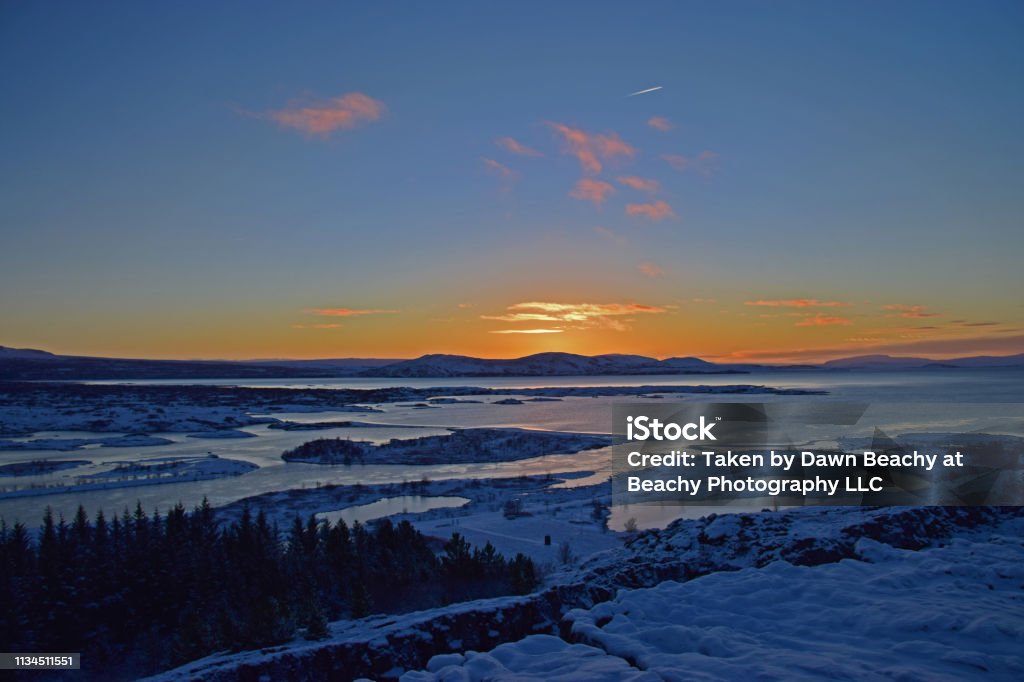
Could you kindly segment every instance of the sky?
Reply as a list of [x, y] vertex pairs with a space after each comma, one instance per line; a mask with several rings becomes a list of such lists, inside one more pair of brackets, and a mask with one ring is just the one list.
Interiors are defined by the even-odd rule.
[[0, 4], [0, 344], [69, 354], [159, 358], [414, 357], [428, 352], [511, 358], [544, 350], [791, 362], [875, 352], [938, 357], [1024, 352], [1024, 135], [1024, 5], [1018, 2], [259, 3], [11, 2]]

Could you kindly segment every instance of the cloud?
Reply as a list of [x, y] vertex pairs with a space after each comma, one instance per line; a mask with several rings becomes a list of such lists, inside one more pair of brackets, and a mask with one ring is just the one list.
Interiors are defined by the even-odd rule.
[[821, 326], [847, 326], [852, 324], [851, 320], [842, 317], [825, 315], [820, 312], [812, 316], [806, 317], [795, 323], [796, 327]]
[[653, 116], [647, 120], [647, 124], [652, 128], [661, 132], [667, 132], [673, 129], [674, 125], [668, 118], [657, 116]]
[[370, 123], [378, 120], [386, 113], [386, 106], [381, 102], [360, 92], [352, 92], [325, 100], [304, 102], [300, 101], [291, 101], [285, 109], [267, 112], [264, 116], [276, 122], [283, 127], [295, 129], [311, 135], [326, 136], [337, 130], [346, 130], [354, 128], [361, 124]]
[[512, 322], [531, 321], [559, 321], [563, 318], [551, 315], [538, 313], [511, 313], [502, 315], [481, 315], [479, 319], [502, 321]]
[[638, 264], [638, 269], [646, 276], [652, 278], [657, 278], [663, 276], [664, 272], [663, 268], [652, 262], [646, 261]]
[[504, 180], [513, 180], [518, 177], [518, 173], [495, 160], [488, 158], [482, 158], [482, 160], [488, 169], [496, 173]]
[[664, 201], [659, 200], [653, 203], [633, 204], [626, 204], [625, 211], [627, 215], [633, 215], [642, 216], [652, 221], [658, 221], [675, 216], [674, 212], [670, 205]]
[[617, 181], [621, 184], [643, 192], [653, 194], [658, 192], [660, 188], [660, 184], [657, 180], [651, 179], [647, 179], [634, 176], [617, 177]]
[[[521, 321], [554, 318], [548, 321], [562, 322], [563, 328], [580, 329], [599, 327], [621, 331], [629, 329], [624, 323], [632, 320], [629, 316], [640, 314], [660, 314], [668, 312], [668, 308], [635, 303], [567, 303], [532, 301], [508, 305], [509, 318]], [[623, 321], [619, 319], [624, 317], [628, 318]]]
[[569, 192], [569, 196], [576, 199], [593, 202], [597, 205], [601, 205], [610, 194], [614, 193], [614, 187], [609, 183], [604, 181], [587, 178], [583, 178], [578, 181], [573, 189]]
[[687, 157], [677, 154], [665, 154], [660, 157], [677, 171], [694, 170], [702, 175], [709, 176], [715, 171], [715, 163], [718, 157], [716, 153], [706, 150], [701, 152], [695, 157]]
[[559, 329], [554, 329], [539, 328], [535, 329], [515, 329], [493, 330], [488, 333], [494, 334], [542, 334], [561, 333], [565, 330]]
[[627, 241], [625, 237], [606, 227], [600, 226], [594, 227], [594, 232], [600, 235], [609, 241], [617, 245], [624, 245]]
[[460, 309], [468, 309], [473, 307], [473, 304], [469, 303], [458, 303], [457, 306]]
[[380, 314], [392, 314], [399, 313], [399, 310], [379, 309], [355, 309], [339, 307], [340, 308], [315, 308], [306, 310], [306, 312], [314, 315], [332, 317], [347, 317]]
[[326, 324], [319, 324], [313, 325], [313, 328], [320, 329], [332, 329], [341, 328], [342, 326], [341, 324], [331, 323]]
[[495, 143], [499, 146], [514, 154], [531, 157], [539, 157], [544, 155], [540, 152], [522, 144], [511, 137], [502, 137], [495, 140]]
[[836, 301], [820, 301], [816, 299], [782, 299], [780, 300], [761, 300], [745, 301], [744, 304], [748, 306], [783, 307], [794, 307], [798, 308], [815, 307], [839, 307], [848, 306], [848, 303]]
[[927, 312], [927, 306], [918, 305], [891, 304], [882, 306], [882, 310], [893, 311], [886, 317], [898, 317], [912, 319], [919, 319], [939, 316], [939, 313]]
[[635, 148], [625, 142], [614, 132], [603, 134], [594, 134], [559, 123], [548, 122], [548, 126], [561, 137], [563, 145], [563, 154], [574, 156], [578, 159], [584, 172], [588, 174], [598, 174], [603, 168], [602, 160], [608, 160], [620, 156], [630, 158], [634, 157], [636, 152]]

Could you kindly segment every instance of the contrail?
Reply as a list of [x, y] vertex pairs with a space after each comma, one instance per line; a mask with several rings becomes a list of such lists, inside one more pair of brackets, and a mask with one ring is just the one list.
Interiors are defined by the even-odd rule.
[[648, 93], [656, 91], [663, 89], [663, 86], [657, 86], [631, 93], [626, 97], [631, 97]]

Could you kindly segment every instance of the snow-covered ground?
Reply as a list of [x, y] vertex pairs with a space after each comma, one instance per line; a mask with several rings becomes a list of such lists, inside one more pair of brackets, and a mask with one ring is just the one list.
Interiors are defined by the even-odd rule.
[[221, 458], [214, 454], [207, 455], [150, 458], [142, 461], [128, 461], [116, 463], [114, 467], [95, 473], [78, 476], [73, 484], [26, 487], [0, 491], [0, 499], [134, 487], [179, 482], [207, 480], [231, 476], [238, 476], [258, 468], [255, 464], [243, 461]]
[[676, 522], [664, 530], [644, 532], [625, 547], [596, 555], [577, 569], [550, 576], [546, 587], [532, 595], [484, 600], [408, 614], [331, 623], [329, 638], [318, 643], [300, 640], [260, 651], [213, 655], [153, 678], [162, 682], [201, 679], [211, 682], [237, 679], [242, 672], [252, 679], [403, 679], [407, 682], [462, 680], [724, 680], [855, 679], [938, 680], [970, 679], [1015, 680], [1024, 679], [1024, 517], [1014, 508], [927, 508], [883, 509], [813, 508], [774, 513], [723, 515]]
[[983, 677], [987, 680], [1024, 680], [1024, 519], [1013, 519], [994, 529], [954, 538], [944, 546], [915, 551], [898, 549], [864, 537], [856, 542], [856, 557], [818, 566], [796, 566], [780, 560], [763, 567], [715, 573], [683, 583], [668, 581], [650, 589], [624, 590], [608, 602], [569, 612], [565, 619], [572, 644], [552, 636], [535, 635], [485, 653], [439, 656], [429, 662], [427, 671], [404, 674], [402, 682], [510, 680], [560, 680], [625, 679], [678, 680], [808, 680], [839, 679], [959, 680]]

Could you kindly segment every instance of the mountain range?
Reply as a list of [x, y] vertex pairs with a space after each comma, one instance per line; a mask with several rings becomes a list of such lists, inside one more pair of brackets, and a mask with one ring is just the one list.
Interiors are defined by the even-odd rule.
[[973, 368], [1024, 367], [1024, 353], [1008, 356], [978, 356], [940, 360], [917, 357], [897, 357], [885, 355], [865, 355], [832, 360], [816, 365], [770, 365], [743, 363], [714, 363], [694, 357], [673, 357], [662, 360], [639, 355], [613, 354], [589, 356], [569, 353], [549, 352], [511, 359], [489, 359], [447, 354], [431, 354], [412, 359], [377, 359], [349, 358], [306, 360], [168, 360], [128, 359], [59, 355], [36, 349], [17, 349], [0, 346], [0, 380], [88, 380], [317, 378], [350, 377], [438, 378], [449, 377], [740, 374], [755, 371], [831, 370], [836, 371], [871, 370], [908, 370], [930, 368]]

